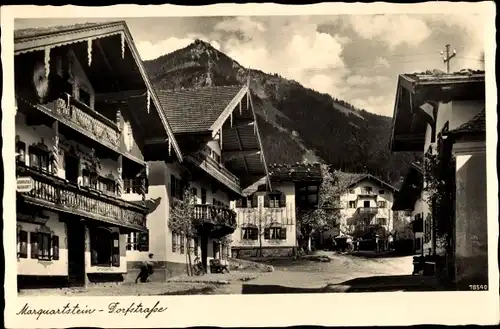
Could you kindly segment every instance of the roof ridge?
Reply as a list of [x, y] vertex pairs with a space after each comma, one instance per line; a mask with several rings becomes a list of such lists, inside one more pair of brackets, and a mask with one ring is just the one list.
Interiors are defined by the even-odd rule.
[[244, 84], [240, 85], [233, 85], [213, 86], [204, 86], [200, 87], [182, 88], [177, 88], [171, 89], [159, 88], [155, 89], [159, 92], [167, 92], [186, 91], [197, 91], [207, 89], [219, 89], [230, 87], [237, 87], [241, 89], [246, 85]]
[[[75, 30], [100, 27], [108, 25], [114, 25], [121, 24], [126, 25], [125, 20], [116, 20], [118, 21], [96, 22], [90, 22], [80, 23], [65, 25], [55, 25], [38, 27], [34, 27], [24, 28], [18, 29], [14, 28], [14, 38], [17, 39], [27, 38], [40, 37], [52, 34], [63, 33]], [[33, 34], [29, 35], [22, 35], [23, 32], [27, 32], [29, 31], [33, 31]], [[35, 32], [39, 31], [39, 33], [35, 33]]]

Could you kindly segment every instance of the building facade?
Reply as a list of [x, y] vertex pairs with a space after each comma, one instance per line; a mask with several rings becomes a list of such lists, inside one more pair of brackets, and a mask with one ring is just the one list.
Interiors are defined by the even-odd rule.
[[[447, 203], [424, 207], [424, 236], [428, 235], [429, 239], [424, 244], [424, 251], [428, 250], [432, 255], [436, 255], [436, 269], [439, 276], [456, 284], [458, 289], [468, 289], [468, 284], [487, 284], [488, 263], [487, 256], [487, 215], [485, 131], [485, 95], [484, 72], [464, 70], [453, 74], [427, 72], [420, 74], [405, 74], [399, 76], [391, 144], [392, 151], [416, 151], [424, 153], [427, 163], [426, 167], [432, 175], [427, 175], [424, 167], [424, 185], [423, 200], [430, 196], [425, 190], [434, 179], [445, 181], [444, 193], [451, 196]], [[443, 241], [442, 236], [437, 228], [447, 224], [448, 218], [450, 222], [447, 232], [449, 239]], [[438, 167], [431, 165], [438, 162]]]
[[[127, 234], [147, 235], [145, 193], [147, 177], [145, 139], [151, 136], [140, 127], [149, 125], [151, 129], [167, 138], [172, 134], [167, 125], [162, 122], [162, 115], [127, 27], [124, 22], [103, 24], [89, 24], [41, 29], [15, 30], [15, 76], [16, 112], [15, 116], [17, 195], [17, 233], [18, 287], [63, 286], [78, 286], [101, 281], [123, 281], [127, 271], [126, 250]], [[124, 93], [132, 89], [141, 91], [142, 97], [131, 100], [125, 99], [119, 104], [106, 102], [115, 95]], [[130, 198], [137, 198], [140, 202], [129, 202]]]
[[237, 215], [237, 226], [232, 236], [231, 250], [233, 258], [266, 257], [286, 257], [295, 255], [297, 244], [297, 211], [312, 209], [318, 205], [319, 191], [322, 179], [320, 164], [295, 164], [293, 165], [273, 165], [269, 167], [269, 179], [273, 190], [260, 186], [253, 190], [248, 190], [247, 195], [232, 202], [232, 207]]
[[[127, 252], [127, 260], [130, 273], [136, 275], [142, 262], [152, 253], [157, 267], [151, 280], [162, 281], [171, 276], [186, 273], [190, 265], [200, 261], [208, 271], [211, 259], [228, 259], [230, 252], [230, 237], [236, 227], [236, 214], [231, 208], [231, 201], [240, 198], [243, 194], [243, 189], [263, 177], [267, 177], [267, 168], [261, 144], [258, 126], [253, 108], [249, 84], [242, 86], [210, 87], [196, 89], [172, 90], [158, 90], [159, 99], [185, 158], [183, 162], [175, 160], [149, 162], [149, 185], [147, 198], [151, 207], [147, 222], [150, 234], [148, 250], [136, 250], [134, 234], [129, 235], [129, 246]], [[183, 201], [184, 191], [189, 188], [195, 196], [194, 220], [200, 223], [197, 227], [197, 234], [189, 236], [172, 228], [176, 204]], [[168, 147], [163, 137], [147, 139], [146, 143], [161, 153]]]

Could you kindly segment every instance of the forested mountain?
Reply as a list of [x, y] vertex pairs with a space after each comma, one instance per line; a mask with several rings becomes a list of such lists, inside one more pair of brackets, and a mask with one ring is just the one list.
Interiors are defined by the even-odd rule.
[[244, 84], [250, 74], [254, 105], [259, 118], [259, 124], [268, 164], [310, 161], [323, 161], [332, 165], [332, 168], [352, 172], [369, 172], [396, 185], [405, 174], [409, 164], [419, 158], [414, 153], [402, 153], [390, 154], [389, 143], [392, 122], [391, 118], [370, 113], [329, 95], [320, 93], [305, 87], [295, 81], [284, 78], [276, 74], [269, 74], [256, 70], [249, 71], [232, 59], [203, 41], [198, 40], [188, 46], [145, 63], [146, 68], [155, 87], [161, 89], [198, 88], [196, 87]]

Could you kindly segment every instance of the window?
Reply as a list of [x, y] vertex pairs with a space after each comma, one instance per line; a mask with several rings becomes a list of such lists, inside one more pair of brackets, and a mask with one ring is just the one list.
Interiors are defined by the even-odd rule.
[[[127, 178], [123, 179], [124, 185], [124, 193], [127, 194], [141, 194], [142, 182], [141, 178], [139, 177], [137, 178]], [[146, 183], [144, 187], [147, 187]]]
[[354, 189], [350, 189], [349, 192], [351, 194], [355, 194], [355, 190]]
[[119, 233], [111, 231], [111, 230], [105, 227], [89, 227], [90, 244], [91, 254], [91, 266], [119, 267], [120, 265]]
[[297, 187], [297, 206], [300, 208], [304, 208], [304, 209], [317, 207], [318, 202], [318, 193], [319, 187], [316, 185], [306, 185], [308, 186], [301, 185], [303, 186], [299, 185]]
[[183, 192], [182, 183], [180, 179], [173, 175], [171, 175], [171, 185], [170, 187], [171, 197], [180, 200], [184, 199], [183, 198]]
[[[19, 140], [17, 140], [16, 143], [16, 154], [17, 152], [16, 158], [16, 162], [26, 163], [25, 162], [26, 144], [23, 142]], [[16, 136], [16, 140], [17, 138], [19, 136]]]
[[96, 173], [89, 172], [87, 169], [83, 169], [85, 170], [82, 170], [83, 184], [83, 186], [89, 187], [95, 189], [97, 189], [98, 183], [98, 177]]
[[201, 189], [201, 204], [206, 204], [207, 200], [207, 194], [206, 189], [202, 188]]
[[370, 201], [363, 201], [363, 207], [365, 208], [369, 208], [370, 206]]
[[383, 226], [387, 225], [387, 219], [385, 218], [378, 218], [377, 223], [378, 221], [378, 225], [382, 225]]
[[265, 195], [264, 198], [264, 207], [267, 208], [276, 208], [285, 207], [286, 205], [286, 199], [284, 194], [280, 192], [273, 192], [275, 193], [270, 193]]
[[178, 248], [178, 235], [176, 233], [172, 233], [172, 252], [176, 252]]
[[379, 190], [379, 194], [385, 194], [385, 190], [381, 189]]
[[378, 208], [386, 208], [386, 201], [378, 201], [377, 204]]
[[49, 170], [49, 152], [41, 149], [37, 147], [30, 147], [29, 150], [30, 167], [32, 167], [41, 171], [48, 172]]
[[269, 240], [286, 240], [286, 228], [278, 227], [273, 227], [269, 228], [266, 228], [264, 232], [264, 239]]
[[242, 239], [245, 240], [258, 240], [258, 229], [254, 227], [245, 227], [241, 229], [242, 231]]
[[364, 192], [368, 194], [372, 192], [372, 187], [368, 186], [367, 186], [365, 187], [364, 188]]
[[[31, 258], [34, 259], [45, 260], [49, 260], [53, 259], [55, 260], [59, 259], [59, 243], [58, 238], [54, 239], [55, 236], [51, 236], [49, 233], [35, 232], [31, 232], [30, 236], [31, 248]], [[52, 248], [52, 241], [56, 241], [57, 245]], [[56, 258], [53, 257], [56, 256]]]
[[426, 219], [424, 223], [425, 223], [424, 228], [424, 243], [430, 242], [431, 240], [431, 221], [430, 219]]
[[17, 249], [18, 257], [21, 258], [27, 258], [28, 235], [27, 231], [21, 230], [19, 230], [17, 236]]
[[191, 188], [191, 192], [193, 196], [194, 197], [196, 202], [197, 202], [197, 198], [198, 194], [197, 188], [193, 187]]
[[257, 207], [258, 205], [258, 198], [256, 194], [255, 194], [251, 197], [243, 197], [239, 199], [236, 200], [236, 208], [248, 208]]
[[126, 250], [132, 250], [130, 251], [138, 250], [137, 246], [138, 238], [138, 232], [132, 232], [127, 235], [127, 239]]
[[91, 98], [89, 93], [81, 88], [79, 88], [79, 95], [78, 100], [83, 103], [89, 107], [91, 107]]
[[349, 201], [349, 208], [356, 208], [356, 201]]

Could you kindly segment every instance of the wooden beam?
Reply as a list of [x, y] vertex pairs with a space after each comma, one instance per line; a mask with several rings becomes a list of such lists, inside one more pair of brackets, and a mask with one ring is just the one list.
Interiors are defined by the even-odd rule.
[[154, 138], [146, 139], [144, 142], [145, 145], [164, 144], [168, 142], [168, 138], [164, 137], [166, 138]]
[[112, 102], [125, 101], [131, 98], [146, 97], [147, 91], [146, 89], [141, 89], [137, 90], [127, 90], [118, 92], [108, 93], [96, 93], [95, 96], [96, 101], [103, 102]]
[[[241, 140], [238, 129], [236, 129], [236, 136], [237, 140], [240, 150], [243, 150], [243, 148]], [[243, 156], [243, 162], [246, 172], [249, 173], [249, 171], [247, 163], [245, 158]]]
[[258, 149], [252, 149], [250, 150], [246, 150], [228, 151], [224, 151], [222, 152], [224, 161], [228, 161], [233, 160], [233, 159], [247, 156], [260, 155], [261, 151]]
[[221, 114], [217, 119], [212, 125], [209, 129], [213, 132], [212, 133], [213, 138], [222, 127], [224, 123], [236, 107], [243, 97], [247, 94], [248, 90], [248, 86], [244, 86], [229, 103]]
[[255, 123], [253, 119], [246, 119], [248, 120], [240, 119], [235, 119], [237, 120], [233, 120], [233, 122], [232, 126], [227, 127], [227, 129], [235, 129], [248, 127], [252, 127]]

